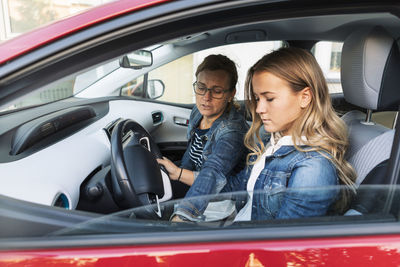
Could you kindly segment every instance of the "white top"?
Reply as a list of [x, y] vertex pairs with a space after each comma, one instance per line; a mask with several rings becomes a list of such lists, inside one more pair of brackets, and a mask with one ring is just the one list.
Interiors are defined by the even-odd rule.
[[265, 157], [272, 155], [276, 151], [282, 146], [293, 146], [294, 144], [292, 140], [292, 136], [286, 136], [280, 137], [280, 135], [276, 133], [273, 133], [264, 153], [259, 157], [257, 161], [254, 165], [251, 172], [250, 177], [247, 184], [247, 189], [249, 196], [248, 200], [246, 204], [239, 212], [236, 217], [234, 221], [251, 221], [251, 216], [253, 197], [253, 193], [256, 181], [261, 172], [265, 166]]

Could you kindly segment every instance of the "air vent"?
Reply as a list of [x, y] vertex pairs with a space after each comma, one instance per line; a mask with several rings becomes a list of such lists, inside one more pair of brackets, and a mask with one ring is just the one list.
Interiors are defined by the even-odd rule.
[[163, 116], [162, 112], [158, 111], [157, 112], [153, 112], [152, 114], [153, 124], [156, 125], [160, 124], [163, 120]]
[[61, 195], [60, 193], [56, 199], [55, 198], [54, 204], [53, 206], [62, 208], [69, 209], [70, 206], [69, 203], [67, 196], [65, 194], [61, 193]]

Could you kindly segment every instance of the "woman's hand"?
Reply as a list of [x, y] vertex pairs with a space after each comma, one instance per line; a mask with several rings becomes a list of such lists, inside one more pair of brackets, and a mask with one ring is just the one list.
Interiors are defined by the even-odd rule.
[[171, 180], [177, 180], [179, 177], [180, 171], [181, 173], [181, 168], [177, 167], [174, 163], [167, 158], [165, 157], [162, 158], [164, 159], [157, 159], [158, 163], [164, 166], [168, 172]]
[[158, 163], [164, 166], [168, 172], [169, 174], [169, 178], [172, 180], [176, 180], [186, 184], [190, 186], [193, 184], [194, 180], [194, 174], [192, 171], [181, 168], [177, 166], [171, 161], [168, 158], [164, 157], [161, 159], [157, 159]]
[[169, 221], [174, 222], [184, 222], [184, 220], [183, 220], [178, 216], [176, 215]]

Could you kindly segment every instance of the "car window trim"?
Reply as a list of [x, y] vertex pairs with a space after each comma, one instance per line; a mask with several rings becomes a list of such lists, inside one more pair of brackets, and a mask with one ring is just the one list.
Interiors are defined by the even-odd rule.
[[370, 222], [366, 221], [342, 223], [313, 224], [297, 226], [287, 226], [283, 224], [278, 224], [268, 227], [247, 228], [235, 229], [222, 229], [178, 231], [140, 233], [104, 234], [83, 235], [69, 236], [48, 236], [41, 238], [0, 239], [0, 250], [60, 248], [112, 246], [178, 244], [212, 242], [266, 241], [281, 240], [291, 240], [327, 238], [349, 237], [360, 236], [372, 236], [400, 234], [400, 223], [395, 221], [394, 217], [388, 222]]

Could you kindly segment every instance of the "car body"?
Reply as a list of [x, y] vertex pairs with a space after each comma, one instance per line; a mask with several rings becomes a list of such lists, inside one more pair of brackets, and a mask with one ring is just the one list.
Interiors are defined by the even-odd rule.
[[[325, 50], [312, 47], [319, 41], [343, 43], [350, 34], [364, 28], [382, 26], [396, 41], [400, 36], [400, 4], [392, 1], [332, 1], [328, 3], [315, 1], [132, 1], [123, 0], [110, 3], [23, 35], [0, 45], [0, 226], [0, 265], [13, 266], [80, 265], [97, 266], [122, 265], [179, 266], [310, 266], [319, 265], [366, 266], [381, 264], [397, 266], [400, 261], [400, 227], [398, 215], [399, 145], [398, 109], [375, 113], [372, 118], [395, 132], [386, 174], [391, 177], [390, 183], [365, 186], [385, 197], [382, 210], [359, 216], [332, 215], [315, 218], [239, 223], [230, 221], [183, 224], [169, 222], [167, 216], [158, 218], [151, 212], [171, 209], [188, 188], [170, 182], [166, 173], [147, 165], [151, 160], [136, 158], [126, 169], [149, 171], [148, 188], [164, 191], [146, 206], [138, 207], [122, 201], [112, 179], [125, 172], [111, 173], [124, 163], [112, 148], [132, 138], [120, 122], [126, 120], [132, 132], [141, 131], [140, 146], [153, 151], [155, 143], [163, 155], [179, 161], [187, 146], [186, 131], [194, 97], [191, 86], [194, 78], [194, 67], [206, 53], [228, 53], [239, 62], [241, 76], [263, 54], [284, 45], [296, 46], [312, 50], [316, 57]], [[153, 58], [151, 65], [137, 68], [122, 68], [120, 60], [133, 52], [150, 51]], [[342, 91], [332, 90], [332, 101], [337, 113], [342, 115], [353, 109], [367, 111], [345, 101]], [[328, 63], [340, 65], [335, 49], [341, 45], [332, 45]], [[325, 74], [335, 89], [339, 80], [338, 73]], [[237, 98], [243, 104], [243, 89], [238, 88]]]

